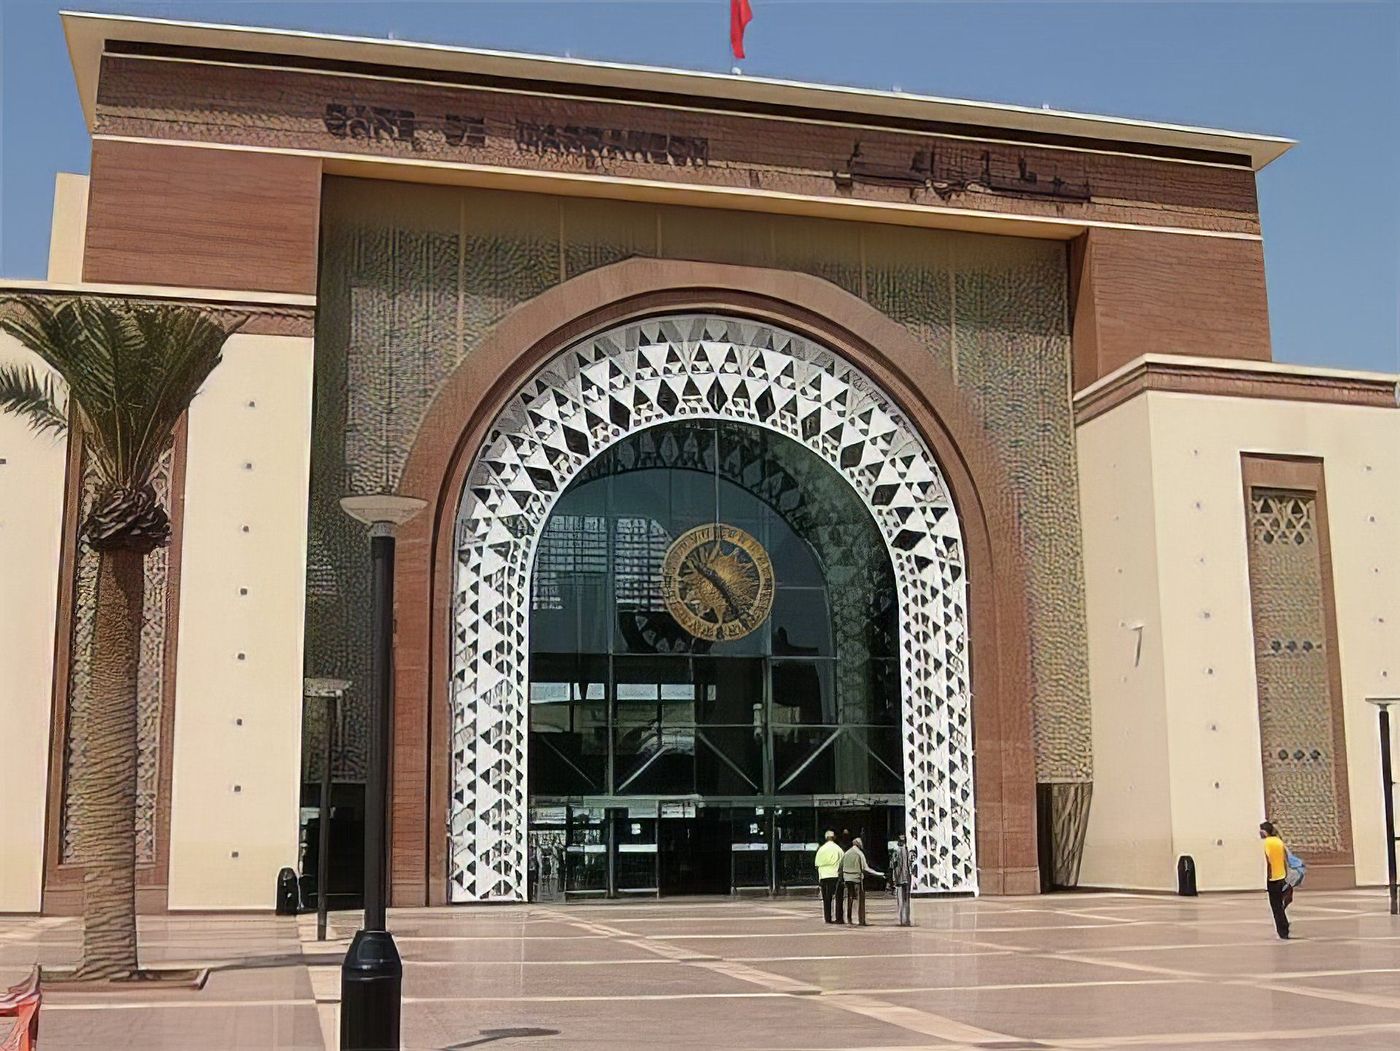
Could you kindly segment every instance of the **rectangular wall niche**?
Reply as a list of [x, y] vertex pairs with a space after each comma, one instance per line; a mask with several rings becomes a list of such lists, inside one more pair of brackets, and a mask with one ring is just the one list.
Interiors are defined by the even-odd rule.
[[1265, 801], [1268, 817], [1277, 824], [1289, 847], [1320, 869], [1328, 885], [1354, 885], [1339, 663], [1329, 541], [1321, 461], [1243, 456], [1249, 572]]

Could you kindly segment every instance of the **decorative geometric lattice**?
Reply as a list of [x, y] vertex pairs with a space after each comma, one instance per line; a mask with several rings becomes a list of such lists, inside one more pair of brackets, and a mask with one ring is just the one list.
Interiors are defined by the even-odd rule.
[[[1092, 776], [1092, 743], [1074, 426], [1068, 397], [1067, 275], [1061, 246], [1050, 241], [735, 211], [329, 177], [322, 192], [321, 283], [318, 291], [316, 393], [309, 520], [311, 539], [306, 621], [307, 673], [352, 680], [344, 702], [345, 748], [336, 755], [336, 779], [363, 780], [367, 738], [365, 649], [370, 584], [362, 530], [339, 509], [341, 495], [394, 489], [427, 407], [447, 376], [471, 357], [505, 314], [561, 281], [631, 257], [707, 260], [811, 274], [842, 287], [906, 328], [952, 380], [1007, 471], [1017, 519], [1015, 539], [1024, 552], [1035, 762], [1039, 782], [1088, 781]], [[305, 724], [306, 778], [317, 781], [321, 751], [314, 705]]]
[[1337, 746], [1321, 572], [1321, 553], [1315, 517], [1315, 494], [1255, 488], [1250, 494], [1249, 555], [1265, 800], [1268, 818], [1278, 823], [1294, 849], [1316, 852], [1340, 852], [1346, 847], [1337, 780]]
[[782, 329], [728, 317], [681, 315], [632, 323], [581, 341], [563, 351], [530, 380], [498, 417], [468, 475], [456, 521], [457, 574], [454, 594], [449, 887], [453, 900], [524, 900], [526, 884], [528, 628], [531, 565], [541, 532], [559, 495], [602, 451], [625, 436], [661, 423], [687, 419], [728, 419], [768, 428], [803, 442], [843, 475], [869, 507], [888, 546], [898, 589], [907, 829], [919, 854], [919, 891], [975, 891], [976, 881], [965, 565], [959, 523], [940, 470], [911, 425], [867, 376], [830, 351]]
[[[166, 625], [168, 566], [168, 548], [160, 547], [148, 554], [144, 561], [144, 594], [138, 666], [136, 840], [138, 865], [155, 862]], [[86, 757], [86, 723], [91, 684], [98, 564], [97, 552], [80, 540], [75, 575], [65, 760], [66, 774], [60, 857], [63, 863], [79, 862], [77, 832], [82, 825], [80, 799], [71, 791], [73, 779]], [[169, 508], [173, 451], [167, 449], [153, 473], [152, 483], [159, 500]], [[85, 463], [79, 522], [85, 522], [98, 493], [97, 476]]]

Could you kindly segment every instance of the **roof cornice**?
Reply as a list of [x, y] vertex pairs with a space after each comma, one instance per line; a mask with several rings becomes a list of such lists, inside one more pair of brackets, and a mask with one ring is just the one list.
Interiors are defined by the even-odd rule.
[[1256, 171], [1293, 146], [1293, 139], [1045, 109], [735, 75], [611, 63], [402, 41], [81, 12], [61, 13], [81, 101], [89, 130], [93, 128], [100, 60], [108, 41], [134, 41], [171, 46], [404, 67], [433, 71], [569, 83], [583, 88], [643, 90], [707, 100], [723, 99], [761, 106], [801, 107], [849, 120], [853, 116], [973, 125], [1003, 131], [1088, 138], [1131, 145], [1138, 144], [1245, 157]]

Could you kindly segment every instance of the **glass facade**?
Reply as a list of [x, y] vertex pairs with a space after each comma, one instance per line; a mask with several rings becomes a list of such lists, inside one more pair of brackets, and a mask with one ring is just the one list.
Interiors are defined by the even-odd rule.
[[[529, 770], [532, 897], [778, 890], [815, 884], [811, 855], [825, 826], [862, 835], [876, 864], [904, 820], [895, 581], [882, 537], [854, 490], [832, 468], [793, 439], [744, 423], [696, 420], [645, 430], [611, 447], [563, 492], [537, 546], [532, 582]], [[663, 561], [676, 538], [707, 523], [740, 528], [758, 543], [771, 565], [772, 607], [766, 619], [742, 636], [711, 641], [691, 634], [672, 616]]]

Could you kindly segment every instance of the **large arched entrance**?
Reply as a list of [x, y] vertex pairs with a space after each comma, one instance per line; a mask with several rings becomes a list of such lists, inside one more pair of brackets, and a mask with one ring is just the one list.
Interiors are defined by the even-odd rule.
[[[567, 725], [548, 762], [574, 785], [537, 778], [541, 808], [559, 796], [568, 828], [573, 797], [609, 843], [646, 825], [617, 804], [635, 786], [657, 815], [666, 796], [728, 799], [725, 821], [764, 827], [779, 788], [804, 788], [812, 831], [845, 779], [865, 764], [863, 805], [877, 808], [902, 799], [903, 818], [920, 859], [917, 890], [976, 890], [965, 558], [958, 518], [941, 471], [914, 428], [868, 376], [828, 348], [766, 322], [709, 314], [678, 314], [626, 323], [568, 346], [531, 377], [496, 419], [465, 478], [454, 535], [457, 564], [452, 610], [449, 891], [453, 900], [521, 900], [529, 882], [531, 726]], [[827, 631], [837, 633], [863, 619], [856, 648], [878, 646], [879, 606], [836, 615], [828, 573], [815, 544], [765, 497], [764, 462], [790, 463], [787, 473], [823, 469], [847, 501], [857, 500], [883, 549], [864, 569], [877, 577], [883, 564], [892, 579], [895, 634], [888, 671], [897, 679], [898, 711], [883, 720], [899, 744], [883, 743], [875, 709], [895, 684], [871, 689], [849, 709], [867, 722], [839, 719], [840, 680], [833, 678], [831, 724], [821, 701], [821, 669], [811, 663], [793, 689], [808, 700], [774, 706], [772, 696], [781, 646], [771, 613], [722, 645], [736, 650], [722, 669], [693, 644], [709, 630], [668, 605], [672, 623], [637, 606], [665, 599], [669, 571], [649, 564], [672, 554], [687, 513], [700, 524], [742, 526], [724, 519], [723, 496], [763, 535], [794, 547], [787, 586], [820, 572]], [[532, 635], [566, 632], [565, 601], [551, 609], [548, 587], [584, 587], [574, 562], [566, 575], [548, 561], [551, 543], [590, 543], [574, 502], [602, 499], [610, 553], [628, 508], [605, 495], [618, 489], [619, 465], [650, 447], [644, 435], [693, 444], [701, 468], [707, 440], [714, 459], [707, 491], [703, 469], [658, 465], [669, 481], [660, 535], [644, 537], [634, 553], [657, 578], [658, 593], [619, 604], [617, 573], [604, 564], [612, 597], [575, 602], [573, 667], [563, 672], [557, 638], [536, 648], [536, 675], [531, 672]], [[771, 740], [775, 710], [804, 706], [812, 720], [778, 734], [794, 747], [783, 755]], [[583, 751], [590, 711], [603, 710], [604, 770]], [[719, 550], [713, 530], [688, 554], [741, 559], [743, 545]], [[781, 836], [769, 831], [770, 882], [782, 881]], [[682, 712], [667, 742], [663, 696], [667, 687]], [[830, 776], [800, 783], [804, 774], [837, 746]], [[719, 841], [713, 823], [691, 829], [712, 850]], [[651, 693], [654, 716], [621, 711], [625, 692], [641, 711]], [[606, 633], [583, 639], [583, 606], [593, 609], [588, 628]], [[843, 674], [838, 644], [831, 645], [831, 675]], [[706, 729], [704, 697], [711, 695], [717, 720]], [[783, 583], [774, 577], [772, 603], [781, 611]], [[610, 482], [600, 491], [589, 474], [605, 470]], [[748, 705], [748, 721], [729, 722], [740, 703]], [[618, 779], [619, 754], [637, 770]], [[542, 838], [555, 812], [534, 822]], [[756, 717], [763, 744], [752, 757]]]
[[884, 866], [885, 843], [905, 825], [896, 590], [893, 566], [878, 527], [854, 489], [819, 456], [787, 436], [734, 420], [690, 419], [661, 424], [623, 438], [589, 464], [557, 501], [536, 548], [531, 587], [528, 774], [530, 898], [539, 901], [582, 896], [786, 890], [815, 887], [812, 853], [826, 827], [862, 836], [873, 865]]

